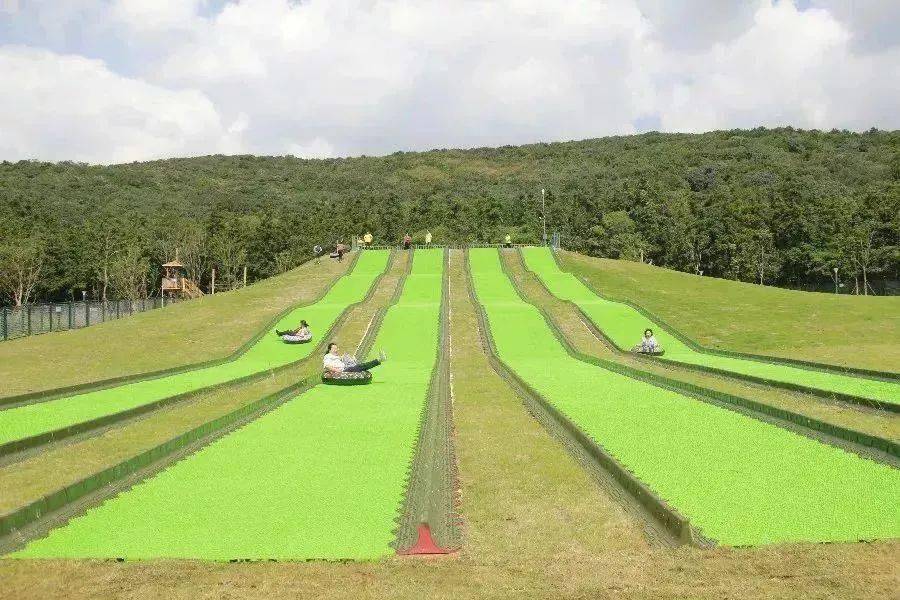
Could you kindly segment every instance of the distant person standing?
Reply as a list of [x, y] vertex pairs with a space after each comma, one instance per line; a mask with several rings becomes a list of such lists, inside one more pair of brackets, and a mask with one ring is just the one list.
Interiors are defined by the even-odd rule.
[[432, 242], [432, 235], [430, 231], [427, 231], [425, 237], [425, 244], [429, 246]]
[[335, 250], [339, 261], [343, 261], [343, 255], [347, 252], [348, 248], [343, 242], [344, 241], [340, 240], [336, 244]]
[[505, 237], [504, 242], [504, 246], [508, 248], [512, 247], [512, 241], [511, 236], [512, 235], [508, 234]]
[[365, 245], [367, 246], [371, 245], [373, 241], [373, 237], [371, 233], [367, 232], [364, 236], [363, 240], [364, 240]]
[[402, 242], [403, 246], [403, 248], [408, 250], [411, 246], [412, 240], [411, 236], [407, 233], [406, 233], [403, 238]]

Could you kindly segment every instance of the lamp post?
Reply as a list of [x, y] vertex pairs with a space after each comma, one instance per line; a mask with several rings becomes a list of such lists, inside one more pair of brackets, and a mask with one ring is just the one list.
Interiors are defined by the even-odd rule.
[[838, 267], [834, 267], [833, 270], [834, 276], [835, 294], [839, 294], [838, 271]]
[[545, 202], [545, 189], [543, 188], [541, 189], [542, 199], [542, 221], [543, 235], [542, 233], [543, 245], [546, 246], [547, 244], [546, 217]]

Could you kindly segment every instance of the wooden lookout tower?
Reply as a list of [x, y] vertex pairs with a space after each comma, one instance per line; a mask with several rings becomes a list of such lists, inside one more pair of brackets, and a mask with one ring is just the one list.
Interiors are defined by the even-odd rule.
[[175, 297], [188, 298], [196, 298], [204, 295], [195, 281], [185, 276], [185, 267], [178, 259], [178, 251], [176, 248], [175, 259], [162, 265], [163, 273], [161, 284], [161, 293], [163, 298], [171, 298]]

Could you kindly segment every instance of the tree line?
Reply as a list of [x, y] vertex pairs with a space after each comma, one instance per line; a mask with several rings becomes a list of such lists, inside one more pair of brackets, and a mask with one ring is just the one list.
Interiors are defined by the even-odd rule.
[[5, 304], [78, 298], [83, 290], [93, 298], [143, 298], [157, 291], [161, 265], [178, 253], [190, 276], [206, 288], [215, 267], [217, 290], [240, 286], [245, 266], [251, 281], [281, 273], [310, 258], [314, 245], [330, 246], [370, 231], [379, 243], [397, 243], [407, 231], [419, 242], [431, 230], [435, 243], [499, 242], [509, 233], [516, 243], [541, 242], [544, 188], [548, 232], [558, 232], [565, 248], [596, 256], [648, 262], [681, 271], [786, 287], [838, 278], [860, 293], [869, 293], [871, 278], [897, 278], [900, 264], [900, 133], [893, 131], [854, 132], [759, 128], [694, 134], [644, 134], [559, 143], [421, 152], [399, 152], [388, 156], [309, 160], [290, 157], [214, 156], [104, 166], [30, 161], [0, 163], [0, 293]]

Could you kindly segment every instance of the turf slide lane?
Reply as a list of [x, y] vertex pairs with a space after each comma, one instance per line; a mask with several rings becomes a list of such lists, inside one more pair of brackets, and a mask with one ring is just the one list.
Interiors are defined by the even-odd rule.
[[645, 328], [650, 327], [665, 350], [662, 360], [699, 366], [825, 392], [842, 394], [892, 404], [900, 403], [900, 384], [886, 381], [809, 368], [797, 367], [779, 363], [725, 356], [696, 350], [635, 309], [623, 303], [615, 302], [602, 298], [572, 274], [561, 270], [548, 248], [522, 248], [523, 257], [528, 268], [536, 274], [552, 294], [577, 305], [612, 342], [621, 349], [626, 350], [638, 343]]
[[753, 545], [793, 541], [842, 541], [899, 537], [900, 533], [900, 471], [757, 420], [582, 362], [568, 355], [539, 311], [519, 297], [503, 269], [495, 249], [471, 249], [470, 267], [478, 301], [483, 305], [499, 357], [507, 366], [672, 507], [689, 519], [704, 535], [727, 545]]
[[13, 555], [20, 557], [119, 557], [131, 559], [170, 557], [222, 560], [233, 559], [373, 559], [393, 553], [394, 528], [403, 499], [437, 355], [443, 268], [443, 250], [417, 250], [400, 299], [386, 314], [373, 347], [386, 349], [390, 359], [374, 371], [373, 383], [366, 386], [335, 386], [319, 385], [127, 491], [94, 508]]
[[[297, 361], [309, 356], [317, 344], [293, 345], [284, 344], [275, 334], [264, 335], [243, 354], [231, 361], [211, 367], [200, 368], [180, 373], [56, 399], [0, 411], [0, 445], [114, 414], [180, 394], [227, 382]], [[333, 325], [348, 306], [363, 299], [380, 274], [385, 271], [390, 251], [367, 251], [361, 255], [352, 272], [340, 278], [322, 299], [310, 305], [297, 308], [281, 319], [276, 327], [280, 329], [294, 327], [301, 318], [309, 322], [315, 334], [322, 335]], [[214, 344], [212, 338], [205, 343]]]

